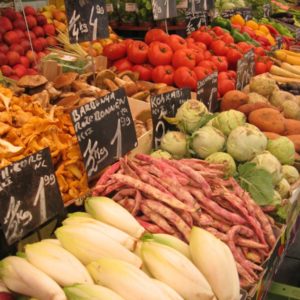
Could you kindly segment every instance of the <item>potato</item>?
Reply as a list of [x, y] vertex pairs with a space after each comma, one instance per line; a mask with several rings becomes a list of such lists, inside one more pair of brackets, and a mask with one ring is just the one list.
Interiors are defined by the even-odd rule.
[[247, 94], [237, 90], [233, 90], [226, 93], [221, 101], [221, 111], [226, 111], [231, 109], [235, 109], [242, 105], [247, 103], [248, 102], [248, 98]]

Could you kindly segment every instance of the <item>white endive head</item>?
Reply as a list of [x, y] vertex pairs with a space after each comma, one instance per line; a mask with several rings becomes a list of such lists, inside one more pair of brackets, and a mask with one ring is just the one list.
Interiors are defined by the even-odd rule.
[[67, 286], [72, 285], [78, 283], [93, 283], [92, 279], [86, 269], [78, 259], [73, 255], [62, 247], [53, 243], [41, 241], [36, 243], [25, 245], [25, 251], [26, 257], [29, 262], [54, 280], [61, 286]]
[[0, 278], [4, 283], [8, 289], [14, 292], [39, 299], [48, 300], [67, 300], [67, 299], [63, 291], [56, 282], [49, 277], [44, 273], [32, 265], [26, 260], [22, 258], [14, 256], [9, 256], [2, 260], [0, 264]]
[[86, 199], [85, 203], [85, 207], [86, 211], [90, 214], [96, 219], [103, 222], [113, 226], [121, 230], [126, 232], [130, 235], [136, 238], [140, 238], [145, 231], [144, 229], [128, 211], [120, 205], [113, 200], [106, 197], [91, 197]]

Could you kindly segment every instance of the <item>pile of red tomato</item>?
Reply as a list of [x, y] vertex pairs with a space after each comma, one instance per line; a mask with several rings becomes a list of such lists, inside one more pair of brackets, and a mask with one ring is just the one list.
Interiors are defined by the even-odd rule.
[[138, 72], [141, 80], [150, 81], [171, 85], [175, 85], [179, 88], [188, 87], [195, 91], [197, 86], [197, 81], [216, 71], [218, 72], [218, 90], [219, 96], [223, 96], [227, 91], [235, 89], [236, 73], [237, 61], [247, 52], [253, 48], [255, 52], [257, 61], [256, 66], [256, 70], [257, 74], [267, 72], [271, 66], [271, 62], [267, 57], [263, 48], [259, 47], [255, 47], [245, 42], [235, 44], [232, 36], [220, 27], [215, 27], [211, 28], [203, 26], [185, 39], [180, 36], [175, 34], [169, 35], [160, 29], [155, 29], [149, 30], [146, 34], [144, 42], [128, 39], [116, 44], [109, 44], [104, 47], [103, 54], [108, 57], [111, 65], [116, 67], [118, 71], [130, 70]]

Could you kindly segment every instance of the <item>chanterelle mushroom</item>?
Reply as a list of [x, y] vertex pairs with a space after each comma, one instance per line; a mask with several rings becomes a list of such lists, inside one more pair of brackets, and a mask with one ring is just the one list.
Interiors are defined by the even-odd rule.
[[26, 75], [22, 77], [22, 78], [18, 80], [17, 85], [18, 86], [24, 88], [34, 88], [39, 87], [47, 83], [48, 81], [45, 76], [39, 75]]
[[127, 71], [123, 71], [119, 73], [118, 72], [118, 77], [119, 77], [124, 80], [129, 81], [134, 81], [134, 82], [138, 80], [139, 76], [140, 75], [136, 72], [133, 72], [129, 70], [125, 70]]

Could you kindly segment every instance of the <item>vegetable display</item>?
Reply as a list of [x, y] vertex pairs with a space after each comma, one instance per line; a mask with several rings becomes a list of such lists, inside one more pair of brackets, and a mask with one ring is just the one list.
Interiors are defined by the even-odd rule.
[[[274, 223], [273, 219], [266, 215], [250, 196], [239, 185], [233, 177], [225, 178], [225, 165], [211, 163], [196, 159], [184, 159], [178, 160], [158, 158], [138, 153], [133, 160], [126, 157], [104, 172], [93, 190], [93, 195], [109, 195], [113, 193], [113, 199], [127, 209], [146, 230], [152, 233], [164, 233], [171, 234], [187, 242], [190, 241], [190, 234], [193, 226], [199, 226], [214, 234], [218, 238], [227, 243], [232, 252], [237, 264], [242, 286], [249, 287], [258, 279], [258, 275], [262, 269], [260, 265], [274, 245], [276, 237], [272, 229]], [[92, 215], [96, 216], [93, 212], [89, 210]]]

